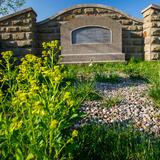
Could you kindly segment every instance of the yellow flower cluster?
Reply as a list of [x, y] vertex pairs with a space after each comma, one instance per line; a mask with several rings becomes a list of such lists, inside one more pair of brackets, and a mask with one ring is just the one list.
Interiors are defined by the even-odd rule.
[[21, 60], [22, 62], [20, 66], [19, 64], [19, 73], [16, 79], [20, 82], [21, 81], [28, 80], [26, 81], [31, 80], [35, 77], [36, 79], [37, 77], [37, 75], [41, 73], [42, 61], [42, 59], [35, 56], [35, 55], [28, 54], [23, 58]]
[[78, 135], [78, 131], [77, 130], [73, 130], [72, 135], [72, 137], [77, 137]]
[[18, 118], [13, 118], [12, 121], [11, 125], [10, 123], [10, 129], [9, 127], [10, 132], [14, 132], [12, 131], [17, 130], [21, 128], [23, 123], [23, 121], [21, 119], [20, 121], [16, 119]]
[[12, 98], [12, 105], [15, 106], [19, 106], [25, 104], [23, 103], [27, 103], [27, 100], [28, 94], [26, 93], [22, 90], [17, 90], [19, 91], [15, 92], [15, 97]]
[[3, 59], [8, 60], [12, 57], [13, 53], [12, 51], [6, 51], [1, 53]]
[[32, 114], [36, 114], [42, 116], [46, 115], [45, 114], [45, 112], [42, 105], [41, 106], [41, 102], [37, 101], [39, 102], [35, 102], [33, 105], [32, 112]]
[[2, 102], [3, 97], [3, 93], [0, 89], [0, 102]]
[[59, 45], [59, 41], [57, 40], [53, 40], [55, 41], [47, 42], [43, 42], [42, 45], [44, 49], [48, 49], [48, 48], [52, 49], [59, 48], [57, 49], [61, 50], [61, 47]]
[[55, 119], [53, 120], [51, 120], [50, 125], [50, 129], [55, 129], [57, 127], [58, 123], [59, 122]]

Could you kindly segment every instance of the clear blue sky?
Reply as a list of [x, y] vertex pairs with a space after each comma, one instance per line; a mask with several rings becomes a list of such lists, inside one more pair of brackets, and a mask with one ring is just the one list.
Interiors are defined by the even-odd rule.
[[160, 6], [160, 0], [26, 0], [26, 3], [24, 7], [23, 8], [31, 7], [36, 11], [38, 15], [37, 19], [40, 21], [49, 17], [52, 16], [58, 12], [64, 10], [62, 9], [68, 8], [75, 5], [80, 4], [102, 4], [116, 8], [130, 15], [138, 18], [142, 18], [141, 11], [143, 9], [149, 5], [152, 4], [159, 4]]

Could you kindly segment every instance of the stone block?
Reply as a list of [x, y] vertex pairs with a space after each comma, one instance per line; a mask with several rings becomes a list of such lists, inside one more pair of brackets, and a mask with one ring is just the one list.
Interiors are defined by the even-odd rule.
[[151, 21], [160, 21], [160, 15], [157, 16], [156, 14], [155, 16], [151, 16]]
[[159, 53], [155, 53], [153, 51], [150, 55], [150, 59], [153, 60], [159, 60], [160, 56], [160, 54]]
[[160, 45], [151, 45], [151, 52], [160, 52]]
[[13, 20], [12, 23], [13, 26], [22, 25], [23, 25], [23, 20]]
[[17, 41], [17, 46], [20, 47], [27, 47], [32, 45], [32, 40], [24, 40], [22, 41]]
[[28, 24], [33, 22], [33, 19], [31, 18], [26, 18], [28, 19], [23, 19], [23, 24]]
[[20, 28], [19, 26], [19, 31], [22, 32], [28, 32], [32, 31], [32, 28], [29, 26], [21, 26]]
[[59, 34], [60, 34], [60, 28], [56, 27], [52, 29], [52, 33]]
[[54, 32], [54, 28], [52, 27], [38, 27], [38, 33], [53, 33]]
[[27, 39], [32, 39], [33, 37], [33, 33], [31, 32], [27, 32], [29, 33], [25, 33]]
[[141, 45], [141, 47], [144, 43], [143, 39], [134, 39], [133, 41], [132, 39], [132, 44], [135, 45]]
[[154, 14], [155, 12], [155, 10], [151, 8], [147, 10], [143, 13], [143, 17], [145, 18], [149, 16]]
[[137, 26], [129, 26], [128, 29], [131, 30], [135, 31], [138, 30]]
[[28, 18], [32, 17], [33, 18], [37, 16], [32, 12], [30, 12], [26, 15], [24, 15], [28, 17]]
[[143, 22], [135, 21], [133, 21], [133, 25], [137, 25], [142, 26], [143, 24]]
[[123, 39], [122, 44], [124, 45], [122, 46], [127, 46], [132, 44], [131, 39]]
[[130, 53], [130, 46], [127, 46], [123, 45], [122, 50], [123, 53]]
[[143, 53], [144, 49], [143, 46], [138, 46], [136, 47], [135, 47], [134, 51], [135, 49], [135, 53]]
[[123, 30], [122, 33], [122, 38], [130, 38], [131, 31], [125, 30]]
[[151, 37], [146, 37], [144, 41], [145, 44], [150, 44], [151, 42]]
[[156, 28], [160, 28], [160, 22], [152, 22], [152, 23], [151, 27]]
[[151, 54], [149, 53], [145, 53], [144, 56], [145, 61], [150, 61], [151, 59]]
[[0, 26], [9, 26], [11, 22], [9, 21], [2, 21], [4, 22], [0, 22]]
[[14, 40], [21, 40], [25, 38], [25, 33], [14, 33], [16, 34], [12, 34], [13, 41]]
[[130, 20], [122, 20], [122, 25], [130, 25], [134, 23]]
[[94, 8], [85, 8], [84, 11], [85, 14], [92, 14], [94, 12]]
[[69, 14], [67, 16], [66, 14], [63, 18], [64, 21], [68, 21], [74, 18], [75, 16], [76, 15]]
[[144, 51], [146, 52], [150, 52], [151, 46], [150, 48], [150, 44], [148, 44], [144, 46]]
[[141, 32], [131, 32], [131, 38], [142, 38], [143, 37], [143, 33]]
[[18, 32], [19, 31], [19, 27], [15, 27], [11, 26], [13, 27], [6, 27], [6, 32]]
[[0, 27], [0, 32], [5, 32], [6, 31], [6, 27]]
[[137, 31], [143, 31], [143, 26], [137, 26]]
[[109, 14], [109, 17], [113, 19], [118, 20], [118, 18], [117, 14]]
[[152, 29], [151, 32], [151, 36], [160, 36], [160, 29]]
[[9, 40], [11, 38], [11, 34], [9, 33], [4, 33], [1, 35], [1, 39], [4, 40]]
[[148, 22], [149, 23], [144, 23], [143, 25], [143, 29], [147, 29], [147, 28], [151, 27], [152, 23]]
[[82, 9], [76, 9], [71, 12], [74, 14], [82, 14]]
[[160, 37], [151, 37], [151, 43], [154, 44], [160, 44]]
[[56, 39], [59, 40], [60, 38], [60, 34], [52, 34], [54, 33], [50, 34], [41, 33], [37, 35], [39, 39], [43, 41], [43, 42], [46, 41], [50, 41], [54, 39], [55, 41]]
[[94, 10], [98, 13], [107, 13], [107, 10], [102, 8], [97, 8]]

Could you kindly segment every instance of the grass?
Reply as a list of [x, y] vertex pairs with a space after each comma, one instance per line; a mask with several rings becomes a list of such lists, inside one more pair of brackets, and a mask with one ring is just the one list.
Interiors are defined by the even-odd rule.
[[[52, 159], [99, 160], [158, 160], [160, 156], [160, 139], [151, 135], [138, 131], [128, 122], [119, 123], [111, 125], [90, 124], [77, 128], [77, 130], [72, 129], [75, 123], [81, 118], [78, 110], [79, 105], [85, 101], [104, 100], [103, 107], [109, 108], [121, 102], [121, 97], [106, 99], [95, 89], [96, 82], [111, 83], [118, 83], [122, 77], [122, 73], [128, 76], [122, 78], [140, 79], [147, 80], [152, 86], [149, 91], [150, 95], [159, 106], [160, 99], [160, 62], [152, 62], [132, 61], [128, 63], [115, 63], [95, 64], [91, 66], [85, 65], [69, 65], [64, 68], [58, 65], [55, 61], [54, 52], [58, 42], [54, 41], [50, 43], [44, 43], [43, 46], [51, 52], [43, 52], [44, 59], [40, 59], [32, 55], [27, 55], [15, 72], [11, 67], [12, 65], [8, 62], [12, 52], [3, 52], [3, 58], [6, 59], [6, 68], [0, 70], [1, 81], [0, 94], [0, 159], [14, 159], [18, 160], [25, 159], [31, 160], [48, 159]], [[47, 53], [51, 54], [49, 59]]]
[[109, 98], [105, 99], [103, 103], [102, 102], [101, 107], [106, 108], [110, 108], [120, 103], [122, 99], [122, 97], [116, 96], [118, 97]]
[[[153, 135], [136, 130], [130, 122], [119, 123], [111, 125], [89, 124], [79, 128], [79, 136], [75, 143], [75, 147], [73, 151], [73, 159], [78, 160], [142, 160], [159, 160], [160, 154], [160, 138]], [[95, 90], [94, 85], [89, 86], [90, 83], [95, 84], [96, 82], [105, 83], [117, 83], [121, 82], [126, 79], [137, 80], [142, 80], [151, 85], [149, 92], [150, 97], [154, 100], [158, 107], [160, 104], [160, 62], [158, 61], [153, 62], [135, 61], [133, 60], [128, 63], [111, 63], [93, 64], [92, 66], [84, 65], [71, 65], [67, 66], [68, 71], [72, 70], [68, 73], [67, 78], [74, 77], [77, 81], [82, 82], [77, 93], [82, 93], [78, 96], [84, 96], [84, 94], [93, 96], [85, 99], [86, 100], [103, 100], [101, 107], [105, 107], [110, 108], [120, 103], [123, 97], [117, 97], [105, 99], [103, 96], [98, 97], [93, 94], [91, 93], [96, 93], [96, 95], [100, 94]]]
[[90, 125], [87, 125], [79, 129], [79, 133], [80, 133], [78, 140], [76, 141], [77, 145], [77, 147], [74, 152], [74, 159], [77, 160], [130, 160], [158, 160], [160, 156], [160, 139], [147, 135], [146, 133], [140, 132], [134, 129], [129, 125], [125, 124], [114, 124], [111, 126], [107, 126], [101, 125], [94, 124]]
[[95, 76], [95, 80], [96, 82], [107, 83], [105, 82], [114, 83], [118, 83], [120, 80], [120, 78], [118, 74], [113, 72], [109, 73], [105, 73], [101, 72], [103, 73], [96, 73]]
[[[94, 83], [99, 82], [108, 83], [117, 83], [121, 81], [119, 80], [123, 81], [123, 78], [128, 78], [134, 80], [143, 80], [153, 86], [150, 89], [149, 94], [153, 99], [157, 105], [158, 106], [160, 106], [159, 104], [160, 86], [160, 62], [158, 61], [147, 62], [143, 61], [139, 61], [131, 60], [130, 62], [126, 63], [107, 63], [93, 64], [92, 66], [84, 65], [69, 65], [66, 67], [69, 72], [68, 73], [67, 78], [73, 78], [73, 77], [78, 81], [84, 82], [85, 81]], [[125, 75], [125, 77], [122, 77], [121, 74]]]

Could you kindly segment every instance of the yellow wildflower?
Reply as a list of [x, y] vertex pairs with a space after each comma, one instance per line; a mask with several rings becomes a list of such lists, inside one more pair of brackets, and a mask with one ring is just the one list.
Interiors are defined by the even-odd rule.
[[3, 59], [7, 60], [11, 58], [13, 54], [13, 52], [11, 51], [5, 51], [7, 52], [2, 52], [1, 54]]
[[10, 129], [11, 133], [12, 131], [20, 129], [23, 123], [23, 121], [22, 120], [18, 121], [17, 118], [14, 118], [12, 121], [11, 126], [10, 124]]
[[65, 92], [64, 97], [64, 99], [69, 99], [71, 94], [69, 93], [71, 92]]
[[77, 137], [78, 135], [78, 131], [76, 130], [75, 129], [72, 133], [72, 137]]
[[74, 104], [74, 101], [72, 100], [68, 100], [67, 103], [71, 108]]
[[59, 122], [55, 119], [51, 121], [50, 125], [50, 129], [55, 129], [57, 127], [58, 123]]
[[0, 89], [0, 104], [3, 98], [3, 93]]

